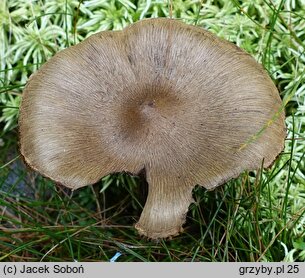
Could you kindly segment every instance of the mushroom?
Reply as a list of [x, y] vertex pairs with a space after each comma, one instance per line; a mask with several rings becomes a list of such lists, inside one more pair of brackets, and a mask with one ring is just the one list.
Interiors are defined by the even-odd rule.
[[202, 28], [187, 25], [178, 20], [159, 18], [139, 21], [120, 31], [108, 31], [95, 34], [76, 45], [59, 52], [30, 77], [23, 94], [19, 117], [20, 151], [25, 161], [30, 167], [51, 179], [74, 190], [99, 181], [102, 177], [115, 172], [140, 173], [144, 168], [149, 186], [147, 201], [136, 227], [139, 233], [153, 239], [173, 236], [181, 232], [192, 197], [192, 189], [198, 184], [208, 189], [212, 189], [239, 175], [242, 171], [258, 169], [263, 164], [264, 168], [270, 166], [283, 148], [285, 136], [284, 112], [279, 93], [265, 70], [249, 55], [233, 44], [219, 38]]

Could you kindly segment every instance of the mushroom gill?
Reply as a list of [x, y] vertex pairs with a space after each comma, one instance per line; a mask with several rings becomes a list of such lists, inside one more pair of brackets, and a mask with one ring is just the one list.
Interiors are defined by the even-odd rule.
[[76, 189], [96, 182], [102, 177], [115, 172], [128, 172], [136, 174], [145, 168], [149, 189], [147, 201], [136, 227], [140, 233], [151, 238], [161, 238], [176, 235], [181, 231], [189, 205], [192, 201], [192, 188], [198, 184], [209, 189], [213, 188], [239, 175], [243, 170], [258, 169], [264, 160], [264, 167], [269, 167], [283, 148], [285, 136], [284, 114], [278, 91], [264, 69], [249, 55], [233, 44], [223, 40], [199, 27], [189, 26], [177, 20], [160, 18], [139, 21], [120, 31], [101, 32], [91, 36], [82, 42], [58, 53], [32, 75], [23, 93], [19, 119], [20, 151], [28, 165], [45, 176], [72, 189]]

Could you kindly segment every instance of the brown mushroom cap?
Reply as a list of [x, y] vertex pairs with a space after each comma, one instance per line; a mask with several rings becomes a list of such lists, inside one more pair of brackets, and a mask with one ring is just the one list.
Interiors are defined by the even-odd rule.
[[152, 238], [160, 238], [175, 235], [180, 231], [192, 198], [192, 189], [196, 184], [211, 189], [238, 175], [243, 171], [259, 168], [264, 160], [264, 167], [269, 166], [283, 149], [285, 136], [284, 115], [278, 91], [264, 69], [249, 55], [233, 44], [223, 40], [199, 27], [189, 26], [177, 20], [160, 18], [140, 21], [120, 31], [101, 32], [90, 37], [77, 45], [59, 52], [32, 75], [24, 91], [19, 120], [20, 132], [20, 150], [27, 164], [45, 176], [72, 189], [76, 189], [96, 182], [102, 177], [110, 173], [126, 171], [136, 174], [145, 169], [149, 188], [148, 199], [136, 227], [140, 233]]

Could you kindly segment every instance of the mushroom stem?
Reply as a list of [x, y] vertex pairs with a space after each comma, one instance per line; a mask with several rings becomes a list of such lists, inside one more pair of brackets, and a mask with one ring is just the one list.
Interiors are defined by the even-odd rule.
[[140, 218], [138, 223], [135, 226], [139, 233], [153, 239], [164, 238], [177, 235], [182, 231], [182, 226], [185, 221], [185, 216], [188, 210], [189, 205], [193, 202], [192, 195], [192, 187], [188, 186], [185, 182], [173, 177], [170, 181], [160, 174], [153, 174], [148, 172], [147, 181], [149, 185], [148, 197]]

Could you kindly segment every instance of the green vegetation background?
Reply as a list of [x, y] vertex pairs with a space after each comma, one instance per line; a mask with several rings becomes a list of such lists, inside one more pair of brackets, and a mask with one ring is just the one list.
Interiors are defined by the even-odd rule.
[[18, 109], [24, 86], [30, 75], [55, 53], [80, 41], [97, 31], [121, 29], [131, 23], [147, 17], [168, 17], [171, 4], [163, 0], [109, 0], [0, 0], [0, 261], [107, 261], [118, 252], [122, 253], [117, 261], [305, 261], [305, 54], [305, 0], [271, 0], [222, 1], [172, 0], [172, 16], [207, 29], [221, 37], [233, 42], [255, 57], [258, 62], [262, 63], [278, 87], [286, 110], [288, 131], [285, 149], [271, 169], [257, 172], [245, 172], [238, 178], [210, 192], [198, 187], [194, 189], [195, 203], [190, 206], [184, 233], [171, 240], [150, 241], [139, 236], [133, 226], [138, 219], [145, 201], [146, 189], [137, 178], [121, 174], [105, 177], [98, 184], [72, 192], [51, 182], [26, 168], [20, 161], [17, 144], [17, 125]]

